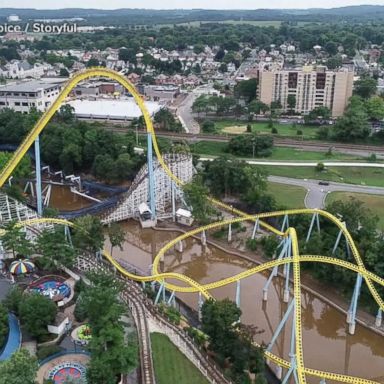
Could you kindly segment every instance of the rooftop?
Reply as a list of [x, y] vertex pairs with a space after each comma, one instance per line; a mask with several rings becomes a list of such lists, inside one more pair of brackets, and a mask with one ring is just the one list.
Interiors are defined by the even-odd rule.
[[[74, 100], [67, 103], [75, 109], [75, 114], [79, 117], [83, 117], [119, 119], [123, 120], [137, 118], [141, 116], [141, 112], [135, 101], [133, 99], [119, 99], [121, 100], [111, 99], [85, 100]], [[161, 104], [154, 102], [146, 101], [145, 103], [150, 115], [155, 113], [161, 109]]]
[[53, 88], [51, 87], [58, 85], [59, 81], [58, 83], [48, 83], [43, 81], [37, 80], [33, 80], [31, 81], [26, 81], [22, 82], [12, 83], [2, 86], [0, 86], [0, 92], [36, 92], [37, 90]]

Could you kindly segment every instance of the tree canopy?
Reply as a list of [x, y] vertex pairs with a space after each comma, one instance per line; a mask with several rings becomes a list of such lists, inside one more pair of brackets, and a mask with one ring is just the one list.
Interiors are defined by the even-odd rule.
[[35, 384], [35, 381], [38, 368], [38, 364], [36, 358], [30, 356], [29, 352], [25, 349], [21, 349], [13, 354], [10, 359], [0, 362], [0, 384]]

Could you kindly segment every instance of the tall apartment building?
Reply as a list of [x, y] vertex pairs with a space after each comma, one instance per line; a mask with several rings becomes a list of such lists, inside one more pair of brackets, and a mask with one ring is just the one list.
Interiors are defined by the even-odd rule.
[[330, 71], [324, 66], [305, 66], [300, 69], [296, 69], [264, 70], [259, 73], [259, 93], [260, 101], [268, 105], [273, 101], [280, 101], [285, 112], [289, 110], [287, 103], [288, 95], [294, 95], [296, 99], [295, 111], [298, 113], [307, 114], [315, 108], [321, 106], [325, 106], [329, 108], [333, 117], [337, 117], [342, 115], [352, 94], [354, 73], [345, 69], [338, 71]]

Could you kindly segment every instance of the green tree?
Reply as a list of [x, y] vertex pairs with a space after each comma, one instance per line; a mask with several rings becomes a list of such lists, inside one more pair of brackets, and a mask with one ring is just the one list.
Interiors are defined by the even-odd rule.
[[378, 96], [373, 96], [366, 101], [365, 105], [370, 119], [378, 121], [384, 119], [384, 100], [382, 97]]
[[289, 94], [287, 98], [287, 105], [289, 109], [290, 114], [293, 114], [294, 110], [296, 106], [296, 96], [292, 94]]
[[177, 121], [176, 121], [174, 116], [173, 115], [169, 110], [165, 108], [161, 108], [154, 116], [154, 121], [161, 129], [176, 132], [180, 132], [182, 129], [181, 124]]
[[269, 157], [272, 153], [273, 143], [273, 137], [269, 136], [263, 136], [255, 134], [248, 135], [239, 135], [232, 138], [231, 139], [228, 144], [228, 152], [234, 155], [239, 156]]
[[341, 57], [340, 55], [337, 55], [329, 57], [326, 63], [327, 68], [331, 70], [336, 69], [341, 67], [343, 62]]
[[324, 47], [326, 52], [331, 56], [336, 55], [338, 51], [338, 46], [336, 42], [332, 41], [328, 41], [325, 45]]
[[259, 114], [263, 113], [264, 114], [269, 111], [269, 106], [266, 104], [258, 100], [253, 100], [249, 103], [248, 108], [248, 112], [251, 113]]
[[331, 116], [331, 112], [329, 108], [324, 106], [321, 106], [314, 108], [309, 114], [304, 116], [305, 122], [308, 123], [315, 120], [319, 118], [321, 119], [328, 120]]
[[40, 338], [48, 333], [47, 328], [48, 325], [53, 323], [56, 315], [57, 309], [56, 305], [53, 301], [46, 297], [38, 294], [28, 294], [23, 296], [18, 309], [21, 322], [25, 328], [33, 337]]
[[64, 77], [69, 77], [69, 73], [67, 69], [65, 68], [61, 68], [59, 74], [59, 76]]
[[337, 119], [335, 126], [333, 127], [331, 135], [338, 140], [351, 141], [355, 141], [365, 139], [369, 136], [370, 130], [368, 124], [368, 117], [363, 101], [358, 96], [354, 96], [350, 98], [350, 102], [343, 116]]
[[238, 98], [243, 98], [248, 103], [252, 101], [252, 100], [256, 98], [258, 83], [257, 79], [252, 78], [254, 79], [244, 80], [239, 82], [235, 85], [234, 90], [235, 96]]
[[117, 182], [126, 181], [132, 178], [136, 167], [136, 163], [134, 159], [128, 153], [120, 154], [114, 164], [114, 170], [107, 179]]
[[5, 231], [1, 238], [5, 250], [12, 252], [14, 258], [22, 256], [23, 257], [27, 257], [33, 254], [33, 244], [27, 239], [26, 234], [22, 227], [23, 226], [18, 226], [16, 221], [12, 221], [4, 226]]
[[237, 307], [235, 303], [227, 299], [216, 301], [210, 299], [205, 301], [202, 307], [202, 331], [209, 336], [210, 348], [224, 358], [231, 355], [234, 342], [237, 338], [237, 332], [239, 324], [239, 320], [241, 315], [241, 310]]
[[[32, 171], [32, 170], [30, 158], [27, 154], [27, 156], [24, 156], [13, 172], [12, 175], [15, 179], [26, 178], [30, 176]], [[4, 152], [0, 152], [0, 169], [3, 169], [5, 166], [10, 160], [12, 156], [12, 153]]]
[[228, 70], [227, 64], [225, 63], [221, 63], [219, 67], [219, 71], [222, 73], [226, 73]]
[[130, 342], [125, 346], [124, 330], [120, 320], [121, 317], [124, 312], [124, 308], [120, 302], [119, 297], [122, 287], [112, 276], [102, 272], [88, 274], [91, 284], [83, 293], [83, 305], [89, 319], [89, 323], [92, 331], [92, 338], [89, 344], [89, 348], [91, 353], [91, 360], [87, 372], [87, 379], [90, 384], [97, 384], [101, 383], [110, 384], [115, 384], [117, 375], [126, 374], [133, 370], [137, 365], [137, 347], [136, 343]]
[[280, 100], [275, 100], [277, 101], [272, 101], [270, 105], [271, 116], [274, 116], [280, 112], [282, 108], [282, 105]]
[[99, 218], [91, 215], [88, 215], [77, 218], [74, 223], [75, 225], [73, 233], [73, 242], [76, 248], [78, 249], [94, 255], [97, 252], [102, 249], [105, 240], [102, 223]]
[[36, 384], [36, 377], [38, 368], [38, 364], [36, 358], [30, 356], [29, 352], [25, 349], [21, 349], [13, 354], [10, 359], [0, 362], [0, 384]]
[[100, 154], [95, 157], [92, 167], [92, 172], [95, 177], [102, 180], [110, 180], [112, 174], [113, 176], [114, 174], [114, 165], [115, 167], [114, 161], [111, 155], [107, 154]]
[[214, 121], [210, 120], [204, 120], [202, 124], [201, 125], [202, 131], [205, 133], [214, 133], [216, 129], [215, 130], [215, 125]]
[[112, 223], [108, 228], [108, 235], [111, 245], [111, 256], [113, 252], [113, 248], [117, 246], [122, 250], [123, 250], [123, 246], [125, 239], [125, 233], [123, 227], [117, 223]]
[[354, 87], [354, 94], [363, 98], [363, 99], [367, 99], [376, 94], [377, 90], [377, 80], [369, 76], [365, 75], [355, 82]]
[[43, 256], [39, 259], [40, 265], [42, 265], [45, 270], [56, 270], [59, 266], [72, 267], [76, 255], [74, 249], [66, 240], [64, 231], [60, 228], [56, 228], [52, 230], [46, 228], [38, 235], [37, 242], [37, 252]]
[[9, 311], [18, 315], [19, 311], [19, 307], [21, 302], [23, 298], [23, 291], [18, 285], [12, 287], [10, 291], [8, 293], [3, 302], [6, 307]]
[[58, 120], [68, 124], [69, 123], [73, 123], [73, 122], [75, 118], [75, 113], [74, 115], [75, 109], [71, 105], [67, 104], [61, 106], [59, 111], [57, 112], [57, 116], [56, 116]]
[[89, 59], [87, 63], [86, 62], [86, 66], [89, 67], [87, 68], [94, 67], [100, 66], [100, 61], [98, 59], [91, 57], [93, 58]]
[[208, 200], [209, 191], [207, 187], [203, 185], [202, 181], [200, 177], [195, 177], [192, 182], [188, 183], [183, 186], [183, 190], [185, 199], [188, 206], [192, 207], [193, 216], [198, 222], [204, 224], [208, 222], [210, 218], [215, 212], [211, 204]]

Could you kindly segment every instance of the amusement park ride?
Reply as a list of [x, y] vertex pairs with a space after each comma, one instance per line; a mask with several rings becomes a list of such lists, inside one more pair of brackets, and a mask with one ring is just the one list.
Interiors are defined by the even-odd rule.
[[[350, 333], [354, 335], [356, 323], [356, 312], [362, 284], [364, 281], [379, 307], [376, 319], [376, 326], [381, 327], [384, 302], [376, 290], [374, 283], [384, 287], [384, 279], [366, 270], [358, 250], [345, 224], [328, 212], [316, 209], [301, 209], [264, 213], [256, 215], [250, 215], [212, 198], [208, 198], [210, 202], [219, 208], [240, 216], [194, 229], [177, 237], [164, 246], [157, 254], [152, 267], [152, 274], [148, 276], [139, 276], [126, 271], [105, 249], [102, 254], [120, 273], [133, 280], [143, 282], [157, 282], [161, 285], [156, 298], [156, 303], [167, 289], [171, 293], [169, 303], [177, 292], [197, 293], [200, 307], [204, 298], [211, 298], [211, 290], [230, 284], [236, 284], [236, 302], [240, 307], [240, 298], [241, 280], [254, 274], [271, 269], [272, 271], [263, 291], [263, 300], [268, 300], [268, 288], [273, 277], [277, 275], [279, 266], [282, 266], [285, 277], [284, 301], [288, 303], [287, 310], [275, 332], [265, 352], [266, 359], [280, 367], [283, 384], [293, 379], [295, 383], [305, 384], [308, 376], [317, 377], [323, 384], [327, 380], [345, 383], [372, 384], [377, 382], [371, 380], [318, 370], [306, 367], [304, 363], [304, 354], [302, 342], [302, 319], [300, 266], [301, 262], [326, 263], [348, 269], [358, 274], [347, 318]], [[230, 233], [232, 224], [250, 220], [254, 223], [252, 237], [254, 237], [261, 227], [279, 237], [281, 241], [278, 249], [280, 253], [275, 259], [225, 279], [202, 285], [185, 275], [176, 273], [162, 273], [159, 269], [160, 261], [167, 251], [182, 244], [182, 241], [192, 236], [200, 234], [202, 243], [206, 242], [206, 231], [228, 225]], [[153, 148], [157, 158], [156, 163], [172, 184], [172, 194], [192, 176], [176, 174], [159, 150], [151, 118], [141, 97], [131, 83], [121, 74], [105, 68], [92, 68], [76, 74], [71, 78], [56, 100], [42, 116], [0, 174], [0, 187], [4, 184], [33, 143], [35, 147], [38, 203], [37, 208], [40, 217], [18, 222], [20, 226], [32, 225], [40, 223], [62, 224], [68, 227], [74, 226], [72, 222], [61, 219], [42, 218], [41, 184], [39, 135], [51, 119], [71, 90], [80, 82], [89, 78], [102, 76], [117, 81], [129, 91], [140, 108], [146, 124], [148, 141], [147, 153], [149, 210], [152, 221], [156, 222], [156, 191], [152, 150]], [[330, 256], [300, 255], [296, 230], [289, 226], [289, 215], [313, 215], [307, 235], [306, 242], [310, 239], [313, 230], [321, 231], [319, 217], [330, 220], [340, 230], [334, 246], [334, 254], [340, 242], [344, 238], [348, 248], [356, 263], [352, 263]], [[290, 360], [288, 361], [272, 353], [272, 348], [282, 330], [288, 323], [289, 317], [292, 317]], [[268, 224], [264, 219], [283, 216], [282, 228], [278, 229]], [[123, 219], [123, 214], [115, 217], [110, 217], [108, 221]], [[168, 282], [170, 279], [180, 281], [184, 285], [178, 285]], [[293, 288], [293, 298], [291, 298], [291, 284]]]

